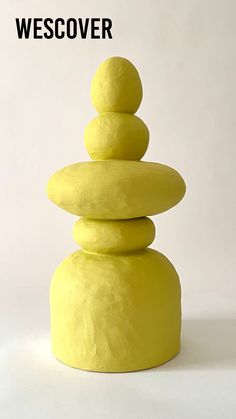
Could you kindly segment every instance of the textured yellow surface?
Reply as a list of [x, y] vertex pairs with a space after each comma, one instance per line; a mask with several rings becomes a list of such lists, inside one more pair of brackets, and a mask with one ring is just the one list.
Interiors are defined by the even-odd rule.
[[100, 115], [92, 119], [85, 129], [85, 146], [90, 156], [94, 160], [112, 159], [135, 160], [140, 160], [145, 153], [148, 146], [149, 138], [149, 132], [147, 127], [143, 121], [136, 116], [127, 113], [109, 112]]
[[92, 102], [100, 115], [94, 118], [85, 128], [85, 145], [91, 157], [97, 161], [77, 163], [65, 167], [54, 174], [48, 182], [48, 196], [55, 204], [69, 212], [84, 217], [75, 223], [73, 233], [75, 241], [83, 248], [65, 259], [57, 269], [52, 280], [50, 293], [52, 349], [56, 357], [63, 362], [73, 367], [94, 371], [112, 372], [133, 371], [157, 366], [169, 360], [178, 353], [180, 346], [181, 316], [181, 292], [178, 276], [174, 268], [167, 258], [160, 253], [146, 247], [152, 243], [155, 235], [155, 228], [153, 222], [145, 216], [158, 214], [176, 205], [185, 195], [185, 183], [179, 173], [172, 168], [162, 164], [137, 161], [142, 158], [148, 145], [149, 135], [148, 129], [142, 120], [132, 114], [137, 111], [142, 99], [142, 86], [137, 70], [128, 60], [118, 57], [112, 57], [100, 65], [93, 79], [91, 89]]
[[181, 313], [180, 302], [180, 286], [178, 276], [174, 268], [167, 258], [160, 253], [153, 250], [149, 249], [124, 254], [110, 255], [93, 254], [82, 251], [77, 251], [62, 262], [54, 274], [51, 285], [51, 319], [52, 349], [57, 358], [68, 365], [83, 369], [109, 372], [138, 370], [162, 364], [177, 354], [180, 344]]
[[124, 161], [109, 160], [105, 161], [98, 161], [77, 163], [66, 167], [55, 173], [48, 182], [48, 196], [55, 204], [73, 214], [90, 218], [107, 219], [123, 219], [141, 217], [147, 215], [153, 215], [163, 212], [177, 204], [182, 198], [185, 192], [185, 185], [181, 176], [173, 169], [165, 165], [154, 163], [130, 161]]
[[135, 113], [138, 109], [142, 99], [142, 84], [137, 70], [129, 60], [121, 57], [111, 57], [104, 61], [97, 70], [93, 78], [91, 86], [91, 96], [92, 102], [98, 113], [111, 112], [122, 112]]
[[146, 247], [151, 244], [155, 236], [155, 227], [152, 221], [146, 217], [141, 218], [126, 220], [99, 220], [84, 218], [81, 219], [75, 223], [73, 233], [75, 241], [84, 249], [91, 252], [112, 253], [122, 252], [141, 249]]

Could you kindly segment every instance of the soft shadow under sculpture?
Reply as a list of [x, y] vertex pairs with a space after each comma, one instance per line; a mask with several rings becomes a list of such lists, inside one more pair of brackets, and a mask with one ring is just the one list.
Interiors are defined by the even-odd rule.
[[173, 359], [171, 363], [167, 363], [157, 369], [156, 372], [163, 370], [168, 370], [217, 369], [236, 369], [236, 319], [229, 319], [195, 319], [184, 320], [182, 326], [182, 348], [180, 353]]

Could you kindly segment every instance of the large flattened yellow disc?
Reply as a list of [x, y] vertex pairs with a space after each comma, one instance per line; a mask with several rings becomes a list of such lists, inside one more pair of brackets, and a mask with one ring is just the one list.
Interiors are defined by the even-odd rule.
[[65, 167], [54, 174], [49, 181], [48, 186], [48, 196], [53, 202], [67, 211], [77, 215], [90, 218], [105, 219], [121, 219], [136, 218], [160, 213], [167, 210], [177, 204], [183, 198], [185, 191], [185, 184], [182, 178], [177, 171], [170, 167], [157, 163], [142, 162], [118, 160], [105, 160], [103, 161], [97, 161], [78, 163]]

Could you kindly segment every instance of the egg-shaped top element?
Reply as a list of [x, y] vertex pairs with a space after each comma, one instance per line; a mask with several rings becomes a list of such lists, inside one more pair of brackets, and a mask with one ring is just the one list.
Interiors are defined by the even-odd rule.
[[91, 86], [91, 98], [94, 106], [98, 113], [111, 112], [118, 112], [135, 113], [139, 108], [142, 98], [142, 84], [137, 70], [133, 64], [127, 59], [120, 57], [111, 57], [104, 61], [98, 68], [93, 78]]

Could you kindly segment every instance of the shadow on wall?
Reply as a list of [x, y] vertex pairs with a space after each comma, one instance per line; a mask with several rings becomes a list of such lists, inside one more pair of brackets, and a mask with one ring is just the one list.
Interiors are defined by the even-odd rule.
[[172, 360], [157, 368], [156, 371], [177, 370], [189, 370], [196, 369], [200, 370], [217, 369], [221, 370], [222, 369], [236, 369], [236, 319], [200, 319], [198, 320], [184, 320], [182, 328], [182, 345], [180, 353]]

